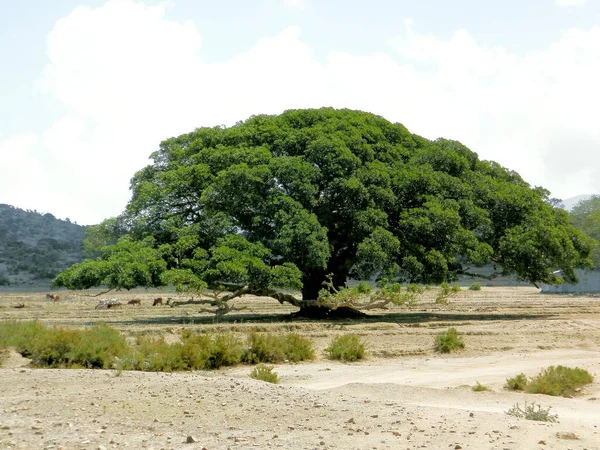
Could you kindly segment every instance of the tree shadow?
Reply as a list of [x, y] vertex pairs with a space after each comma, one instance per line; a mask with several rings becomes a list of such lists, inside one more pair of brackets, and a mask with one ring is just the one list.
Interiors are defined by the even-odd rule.
[[108, 325], [134, 326], [145, 325], [211, 325], [252, 324], [301, 323], [346, 324], [375, 323], [396, 323], [400, 325], [415, 326], [428, 323], [440, 323], [473, 321], [477, 322], [535, 320], [549, 319], [558, 315], [554, 314], [508, 314], [456, 313], [404, 312], [396, 313], [374, 314], [366, 315], [360, 318], [326, 318], [320, 319], [300, 317], [296, 316], [292, 313], [280, 314], [269, 314], [253, 313], [225, 315], [220, 317], [203, 315], [199, 316], [190, 315], [182, 316], [163, 316], [152, 318], [145, 317], [138, 319], [106, 321]]

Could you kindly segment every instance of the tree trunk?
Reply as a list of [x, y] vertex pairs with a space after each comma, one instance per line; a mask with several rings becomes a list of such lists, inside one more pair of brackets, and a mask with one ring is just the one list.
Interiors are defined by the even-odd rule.
[[316, 270], [310, 272], [304, 273], [303, 278], [302, 297], [303, 301], [317, 301], [319, 292], [323, 287], [323, 283], [326, 277], [326, 272], [323, 270]]

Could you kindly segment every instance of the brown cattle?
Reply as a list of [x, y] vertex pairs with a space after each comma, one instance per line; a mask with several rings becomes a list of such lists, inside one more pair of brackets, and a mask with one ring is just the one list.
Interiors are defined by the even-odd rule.
[[58, 301], [60, 299], [60, 295], [56, 294], [46, 294], [46, 298], [52, 300], [54, 302]]
[[128, 304], [133, 305], [141, 305], [141, 299], [136, 297], [136, 298], [131, 299], [128, 303]]
[[162, 297], [159, 297], [155, 298], [153, 302], [153, 306], [161, 305], [163, 304], [163, 300]]
[[118, 308], [123, 304], [119, 302], [110, 302], [106, 304], [108, 309], [114, 308]]

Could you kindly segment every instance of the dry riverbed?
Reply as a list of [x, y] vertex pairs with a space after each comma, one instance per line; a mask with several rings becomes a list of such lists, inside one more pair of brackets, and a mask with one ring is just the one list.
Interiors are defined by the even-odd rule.
[[[124, 305], [121, 309], [95, 310], [97, 299], [66, 291], [58, 303], [46, 301], [43, 294], [0, 293], [0, 319], [37, 319], [49, 325], [84, 328], [101, 320], [127, 334], [139, 333], [160, 334], [175, 340], [182, 329], [228, 331], [243, 335], [254, 329], [276, 333], [297, 332], [313, 340], [319, 357], [312, 363], [276, 365], [282, 383], [273, 385], [248, 378], [251, 367], [245, 365], [219, 371], [169, 374], [161, 373], [31, 369], [20, 355], [5, 351], [0, 375], [0, 448], [98, 449], [105, 448], [243, 449], [248, 448], [318, 449], [600, 449], [600, 297], [540, 295], [536, 289], [519, 287], [463, 291], [447, 305], [437, 305], [427, 296], [417, 306], [396, 308], [366, 320], [325, 322], [290, 320], [287, 314], [294, 310], [267, 299], [244, 299], [237, 304], [248, 308], [220, 322], [197, 306], [151, 307], [151, 299], [160, 294], [141, 291], [120, 297], [124, 302], [136, 295], [142, 297], [142, 306]], [[588, 369], [598, 379], [573, 399], [508, 392], [502, 388], [506, 379], [522, 371], [531, 377], [547, 366], [558, 364]], [[369, 359], [363, 362], [348, 364], [326, 361], [322, 351], [333, 337], [345, 333], [359, 333], [368, 345]], [[453, 325], [464, 337], [466, 350], [447, 356], [433, 353], [433, 336]], [[558, 423], [535, 422], [508, 416], [504, 413], [516, 403], [522, 404], [534, 402], [558, 415]], [[477, 381], [491, 388], [491, 392], [472, 392]]]

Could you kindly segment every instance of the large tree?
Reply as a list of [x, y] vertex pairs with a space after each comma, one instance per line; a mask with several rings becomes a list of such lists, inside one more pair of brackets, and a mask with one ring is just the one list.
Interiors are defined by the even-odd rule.
[[[154, 163], [137, 172], [131, 182], [132, 197], [124, 213], [107, 227], [127, 233], [117, 244], [105, 247], [99, 258], [75, 266], [58, 276], [55, 284], [80, 289], [104, 284], [115, 287], [173, 284], [184, 289], [201, 292], [213, 287], [233, 291], [227, 298], [244, 293], [266, 294], [305, 307], [318, 298], [328, 297], [323, 284], [335, 292], [350, 278], [383, 277], [391, 282], [432, 283], [451, 281], [475, 268], [491, 263], [500, 271], [534, 283], [575, 282], [574, 268], [589, 265], [590, 240], [570, 225], [567, 213], [548, 204], [548, 191], [530, 186], [518, 174], [490, 161], [484, 161], [459, 142], [443, 139], [432, 141], [410, 133], [405, 127], [369, 113], [325, 108], [313, 110], [291, 110], [277, 116], [259, 115], [230, 127], [203, 128], [162, 142], [159, 150], [151, 155]], [[303, 302], [278, 291], [281, 286], [301, 289]], [[127, 275], [123, 285], [114, 274], [122, 266], [141, 273]], [[161, 264], [149, 266], [151, 251]], [[388, 293], [395, 290], [384, 283]]]

